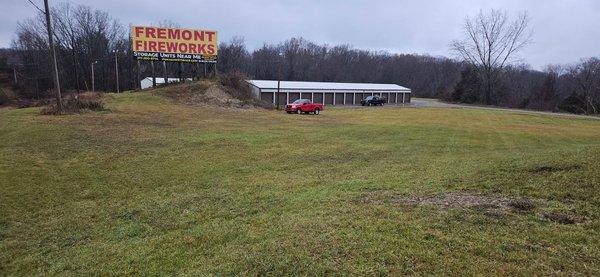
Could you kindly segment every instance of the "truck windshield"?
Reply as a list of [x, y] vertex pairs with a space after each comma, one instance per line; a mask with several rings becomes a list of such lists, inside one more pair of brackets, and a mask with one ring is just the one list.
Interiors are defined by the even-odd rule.
[[297, 99], [299, 100], [296, 100], [292, 103], [296, 104], [309, 103], [311, 102], [307, 99]]

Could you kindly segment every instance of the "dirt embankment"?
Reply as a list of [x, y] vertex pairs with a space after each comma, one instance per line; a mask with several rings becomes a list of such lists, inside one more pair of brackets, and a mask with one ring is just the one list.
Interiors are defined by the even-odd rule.
[[208, 79], [165, 86], [151, 91], [168, 97], [177, 102], [189, 105], [200, 106], [213, 106], [231, 108], [241, 108], [245, 109], [260, 108], [273, 108], [272, 104], [254, 98], [245, 80], [238, 76], [223, 75], [215, 79]]

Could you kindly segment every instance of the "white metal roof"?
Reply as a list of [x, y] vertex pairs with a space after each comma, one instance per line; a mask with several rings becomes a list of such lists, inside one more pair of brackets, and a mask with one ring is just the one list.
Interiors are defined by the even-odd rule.
[[[348, 83], [326, 82], [316, 82], [294, 81], [280, 81], [280, 90], [322, 90], [326, 91], [330, 90], [359, 91], [406, 91], [410, 92], [410, 89], [394, 84], [385, 84], [363, 83]], [[277, 85], [278, 81], [274, 80], [248, 80], [248, 82], [260, 89], [277, 89]]]

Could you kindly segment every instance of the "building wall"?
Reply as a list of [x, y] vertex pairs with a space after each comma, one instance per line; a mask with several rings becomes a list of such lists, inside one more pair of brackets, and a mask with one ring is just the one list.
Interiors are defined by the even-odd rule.
[[321, 93], [315, 93], [314, 96], [313, 102], [318, 103], [322, 103], [323, 99], [323, 94]]
[[333, 93], [325, 93], [325, 105], [333, 105], [334, 101], [333, 103]]
[[257, 98], [263, 99], [262, 98], [262, 94], [261, 96], [260, 89], [258, 87], [251, 85], [249, 85], [254, 97]]
[[[310, 99], [314, 102], [319, 103], [323, 103], [323, 95], [325, 95], [325, 105], [334, 105], [334, 94], [335, 96], [335, 105], [344, 105], [344, 93], [324, 92], [326, 93], [317, 92], [313, 93], [309, 92], [299, 93], [301, 92], [289, 92], [289, 100], [287, 97], [287, 93], [281, 92], [278, 97], [280, 105], [293, 102], [301, 97], [303, 99]], [[378, 92], [370, 93], [364, 92], [350, 93], [351, 92], [345, 94], [345, 105], [353, 105], [353, 95], [355, 105], [360, 105], [360, 101], [365, 97], [373, 95], [383, 96], [387, 99], [389, 104], [402, 104], [404, 94], [404, 103], [410, 103], [411, 93], [376, 93]], [[273, 101], [273, 92], [260, 92], [260, 89], [258, 93], [260, 99], [272, 103]]]
[[261, 95], [260, 99], [264, 101], [271, 102], [273, 102], [274, 98], [273, 97], [273, 93], [267, 92], [263, 92], [259, 95]]

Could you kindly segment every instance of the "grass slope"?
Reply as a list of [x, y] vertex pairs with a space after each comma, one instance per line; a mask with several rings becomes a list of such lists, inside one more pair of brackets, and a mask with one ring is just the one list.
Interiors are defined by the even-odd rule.
[[[151, 93], [108, 95], [107, 112], [54, 117], [39, 115], [39, 109], [0, 110], [0, 271], [4, 274], [236, 274], [416, 273], [425, 274], [549, 274], [558, 273], [600, 275], [600, 121], [560, 118], [471, 109], [329, 109], [320, 116], [296, 116], [274, 111], [225, 109], [178, 105]], [[385, 199], [443, 194], [458, 191], [542, 200], [544, 211], [575, 214], [585, 217], [581, 224], [561, 224], [528, 212], [487, 213], [476, 209], [446, 208], [423, 205], [403, 205]], [[371, 200], [370, 194], [383, 201]]]

